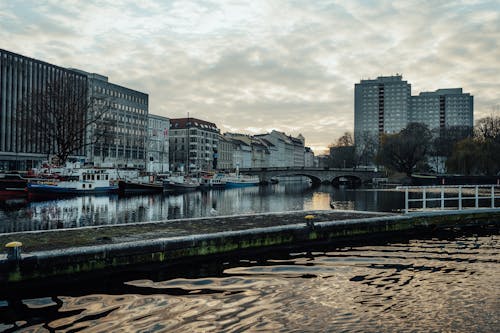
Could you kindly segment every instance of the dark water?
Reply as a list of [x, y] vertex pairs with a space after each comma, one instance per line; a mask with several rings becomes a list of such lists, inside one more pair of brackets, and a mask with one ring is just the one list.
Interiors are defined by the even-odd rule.
[[337, 188], [327, 185], [314, 188], [307, 183], [287, 183], [267, 186], [192, 192], [181, 194], [167, 194], [122, 197], [118, 196], [84, 196], [47, 201], [31, 201], [23, 198], [0, 201], [0, 233], [34, 230], [42, 230], [110, 224], [116, 224], [155, 221], [169, 219], [209, 216], [212, 208], [216, 210], [219, 216], [246, 213], [277, 212], [299, 210], [329, 209], [332, 200], [336, 209], [383, 211], [395, 211], [404, 207], [404, 197], [403, 193], [373, 190], [368, 188], [357, 189]]
[[262, 257], [223, 261], [219, 263], [193, 265], [188, 269], [174, 269], [170, 267], [157, 267], [150, 272], [132, 278], [103, 280], [90, 285], [75, 284], [68, 289], [40, 288], [8, 301], [0, 296], [0, 330], [39, 332], [53, 331], [70, 332], [329, 332], [500, 332], [500, 237], [497, 230], [457, 231], [434, 238], [395, 239], [391, 241], [340, 248], [317, 248], [298, 253], [268, 254]]

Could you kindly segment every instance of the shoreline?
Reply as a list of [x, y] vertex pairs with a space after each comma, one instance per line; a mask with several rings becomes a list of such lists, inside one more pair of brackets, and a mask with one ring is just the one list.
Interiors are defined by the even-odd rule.
[[[158, 263], [167, 264], [179, 262], [187, 262], [210, 256], [226, 255], [240, 251], [259, 251], [282, 247], [290, 248], [323, 242], [334, 243], [338, 241], [369, 238], [378, 235], [388, 236], [406, 232], [421, 231], [435, 231], [447, 228], [458, 228], [467, 226], [496, 225], [500, 224], [500, 209], [471, 209], [463, 211], [438, 211], [401, 215], [354, 211], [305, 211], [282, 213], [268, 213], [221, 217], [174, 220], [129, 226], [125, 225], [46, 231], [14, 233], [0, 236], [2, 242], [17, 240], [24, 243], [21, 260], [8, 260], [5, 254], [0, 257], [0, 282], [4, 288], [13, 283], [26, 282], [65, 276], [77, 276], [84, 273], [99, 273], [111, 270], [125, 270], [141, 265]], [[179, 233], [180, 227], [184, 227], [184, 233]], [[218, 230], [213, 230], [212, 226], [217, 226]], [[213, 232], [204, 232], [208, 228]]]

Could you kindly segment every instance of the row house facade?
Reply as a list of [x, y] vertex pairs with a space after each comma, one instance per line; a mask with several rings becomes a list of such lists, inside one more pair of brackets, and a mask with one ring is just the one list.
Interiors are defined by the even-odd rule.
[[254, 136], [268, 142], [273, 146], [274, 157], [270, 159], [271, 163], [268, 165], [271, 167], [286, 167], [290, 166], [295, 167], [305, 167], [305, 139], [300, 133], [298, 137], [293, 137], [285, 134], [285, 133], [274, 130], [269, 133]]
[[176, 118], [170, 120], [169, 151], [171, 170], [180, 171], [210, 171], [214, 169], [214, 157], [218, 156], [218, 143], [220, 131], [214, 123], [194, 118]]
[[148, 118], [147, 161], [146, 171], [153, 173], [164, 173], [169, 171], [169, 142], [170, 120], [169, 118], [161, 116], [149, 114]]

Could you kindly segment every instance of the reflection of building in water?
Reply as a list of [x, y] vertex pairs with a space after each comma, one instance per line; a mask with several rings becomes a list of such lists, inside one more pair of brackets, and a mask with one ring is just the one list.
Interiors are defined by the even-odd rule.
[[218, 216], [267, 212], [280, 212], [298, 210], [330, 209], [330, 200], [332, 200], [336, 209], [383, 211], [391, 211], [404, 207], [404, 194], [397, 192], [386, 192], [363, 190], [336, 189], [327, 185], [312, 189], [307, 183], [289, 183], [268, 186], [240, 188], [223, 190], [199, 191], [181, 194], [120, 197], [116, 196], [83, 196], [43, 202], [30, 202], [24, 199], [17, 200], [0, 201], [0, 233], [102, 225], [136, 223], [173, 219], [210, 216], [211, 208], [216, 210]]

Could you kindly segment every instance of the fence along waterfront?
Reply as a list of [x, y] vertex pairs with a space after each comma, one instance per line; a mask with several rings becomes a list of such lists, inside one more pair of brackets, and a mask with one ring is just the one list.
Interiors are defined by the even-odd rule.
[[[500, 198], [500, 196], [495, 193], [500, 187], [499, 185], [446, 185], [441, 186], [400, 186], [396, 189], [405, 191], [405, 206], [404, 210], [405, 214], [414, 211], [443, 210], [446, 208], [451, 209], [455, 209], [460, 211], [469, 208], [473, 208], [477, 209], [482, 208], [495, 208], [495, 198]], [[421, 193], [421, 196], [416, 198], [410, 198], [410, 193]], [[445, 202], [456, 202], [458, 206], [449, 206], [445, 207]], [[410, 203], [417, 203], [422, 202], [421, 207], [410, 207]], [[489, 205], [480, 207], [480, 201], [488, 200]], [[439, 202], [439, 207], [429, 207], [428, 203]], [[466, 206], [465, 203], [471, 200], [474, 200], [474, 206]], [[457, 196], [445, 196], [450, 193], [457, 193]], [[429, 196], [436, 193], [440, 196]]]

